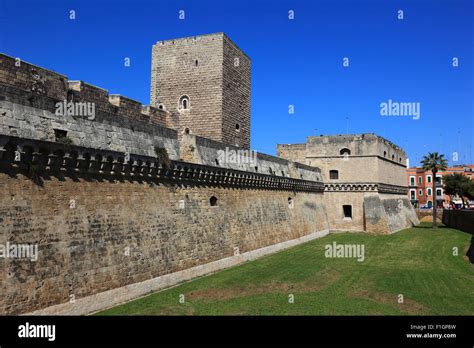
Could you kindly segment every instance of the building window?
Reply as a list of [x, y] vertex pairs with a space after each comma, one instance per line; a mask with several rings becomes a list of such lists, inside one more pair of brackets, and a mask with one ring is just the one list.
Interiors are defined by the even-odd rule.
[[61, 140], [67, 138], [67, 131], [58, 129], [54, 129], [55, 140], [56, 142]]
[[158, 106], [158, 109], [163, 110], [165, 109], [164, 104], [160, 103]]
[[415, 176], [410, 176], [410, 186], [415, 186]]
[[383, 154], [385, 158], [386, 156], [387, 158], [387, 152], [385, 150]]
[[427, 195], [430, 196], [432, 195], [432, 189], [431, 188], [427, 188]]
[[339, 177], [339, 175], [338, 170], [331, 170], [330, 169], [329, 174], [330, 179], [338, 179]]
[[196, 68], [198, 65], [198, 60], [196, 58], [195, 63]]
[[441, 189], [437, 189], [436, 191], [436, 195], [439, 197], [440, 196], [442, 196], [442, 190]]
[[392, 161], [394, 161], [395, 157], [396, 156], [392, 155]]
[[351, 154], [351, 152], [348, 148], [344, 148], [340, 150], [340, 155], [347, 156]]
[[422, 189], [419, 189], [418, 194], [420, 197], [421, 197], [423, 193]]
[[289, 209], [293, 209], [294, 207], [294, 203], [292, 198], [290, 196], [288, 199], [288, 207]]
[[422, 177], [420, 176], [418, 176], [418, 183], [421, 184], [422, 184]]
[[239, 131], [240, 130], [240, 126], [237, 122], [235, 126], [236, 131]]
[[416, 198], [416, 191], [414, 190], [410, 190], [410, 198], [411, 200], [415, 200]]
[[210, 206], [217, 206], [217, 198], [214, 196], [213, 195], [210, 199]]
[[185, 95], [179, 99], [179, 104], [178, 106], [179, 110], [188, 110], [190, 107], [189, 97]]
[[427, 175], [426, 178], [427, 183], [431, 183], [432, 181], [432, 176], [431, 175]]
[[343, 205], [343, 209], [344, 219], [352, 219], [352, 206], [350, 205]]

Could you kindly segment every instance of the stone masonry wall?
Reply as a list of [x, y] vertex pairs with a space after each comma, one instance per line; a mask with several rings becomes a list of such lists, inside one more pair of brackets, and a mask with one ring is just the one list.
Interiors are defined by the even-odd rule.
[[[166, 148], [170, 158], [179, 160], [179, 146], [176, 131], [162, 126], [170, 116], [167, 112], [148, 106], [144, 106], [133, 100], [117, 95], [111, 95], [105, 90], [80, 81], [69, 81], [62, 75], [21, 61], [18, 67], [14, 58], [0, 54], [0, 134], [12, 135], [24, 138], [55, 141], [54, 130], [64, 130], [75, 145], [153, 156], [155, 146]], [[83, 116], [56, 113], [56, 104], [70, 101], [76, 103], [94, 103], [95, 116], [91, 118]]]
[[378, 177], [378, 182], [407, 187], [405, 186], [407, 185], [406, 178], [406, 168], [404, 165], [396, 164], [390, 161], [378, 158], [377, 162], [378, 170], [377, 169]]
[[[360, 232], [364, 231], [364, 211], [363, 207], [364, 197], [364, 192], [324, 192], [324, 198], [327, 208], [329, 222], [331, 231], [349, 231]], [[352, 205], [352, 219], [344, 218], [344, 217], [343, 205]]]
[[[27, 312], [62, 303], [68, 303], [72, 294], [77, 299], [221, 259], [232, 255], [237, 251], [241, 253], [329, 229], [322, 193], [313, 193], [215, 187], [179, 187], [169, 184], [145, 181], [104, 179], [88, 176], [73, 180], [67, 177], [47, 176], [41, 186], [21, 174], [11, 175], [4, 168], [0, 174], [0, 242], [39, 244], [39, 257], [36, 262], [10, 259], [2, 260], [0, 314], [14, 314]], [[217, 206], [210, 206], [211, 196], [217, 197]], [[289, 209], [288, 197], [293, 198], [294, 208]], [[71, 208], [71, 198], [76, 204]]]
[[[180, 152], [183, 159], [188, 162], [234, 169], [243, 170], [249, 172], [266, 174], [322, 182], [321, 172], [319, 168], [308, 166], [300, 163], [289, 161], [285, 159], [269, 155], [263, 153], [251, 152], [247, 149], [245, 149], [189, 134], [189, 135], [184, 134], [180, 141]], [[238, 161], [229, 156], [222, 156], [227, 150], [227, 153], [241, 154]]]
[[[161, 105], [179, 120], [178, 133], [182, 134], [187, 127], [191, 133], [217, 140], [222, 140], [222, 117], [223, 49], [222, 34], [218, 35], [206, 35], [181, 39], [162, 41], [157, 42], [152, 49], [151, 105], [157, 108]], [[178, 111], [178, 100], [184, 95], [188, 96], [190, 104], [188, 110]]]
[[[323, 181], [330, 183], [380, 183], [398, 186], [406, 188], [406, 154], [400, 147], [383, 138], [372, 133], [339, 135], [329, 136], [308, 136], [306, 144], [277, 144], [277, 155], [283, 158], [307, 164], [321, 169]], [[338, 179], [331, 179], [329, 174], [330, 170], [338, 170]], [[340, 153], [346, 149], [351, 153], [346, 155]]]
[[227, 144], [237, 145], [246, 148], [250, 148], [250, 133], [251, 79], [251, 68], [250, 59], [226, 36], [224, 36], [223, 47], [223, 110], [222, 123], [223, 132], [222, 141]]
[[0, 101], [0, 134], [12, 135], [25, 138], [52, 141], [56, 141], [54, 130], [64, 130], [75, 145], [93, 148], [113, 150], [125, 153], [133, 153], [151, 156], [155, 156], [154, 150], [155, 146], [165, 148], [170, 158], [175, 160], [179, 159], [179, 145], [176, 132], [170, 129], [157, 126], [153, 127], [144, 123], [123, 118], [112, 117], [106, 114], [96, 116], [96, 120], [88, 120], [87, 118], [70, 116], [58, 116], [53, 112], [7, 101]]
[[[332, 231], [346, 231], [365, 232], [377, 234], [389, 234], [418, 224], [419, 222], [415, 212], [405, 195], [389, 194], [383, 194], [375, 192], [325, 192], [324, 198], [327, 205], [328, 219]], [[352, 218], [344, 218], [343, 205], [350, 205], [352, 208]]]
[[[161, 107], [170, 112], [177, 121], [172, 127], [178, 130], [180, 137], [186, 129], [192, 134], [245, 148], [250, 148], [250, 59], [223, 33], [211, 34], [157, 42], [152, 48], [151, 104], [155, 107]], [[186, 95], [189, 99], [189, 108], [185, 110], [179, 108], [179, 99]]]
[[366, 225], [367, 232], [380, 234], [381, 233], [389, 234], [419, 224], [419, 221], [411, 204], [405, 195], [384, 194], [374, 195], [366, 195], [364, 201], [364, 205]]
[[[352, 183], [363, 182], [378, 182], [378, 171], [376, 171], [378, 159], [375, 157], [350, 157], [346, 158], [311, 158], [307, 159], [308, 165], [317, 167], [321, 169], [322, 177], [323, 181], [328, 183], [337, 182], [348, 182]], [[338, 179], [330, 179], [330, 170], [338, 170]]]
[[297, 162], [302, 163], [306, 163], [306, 143], [302, 144], [277, 144], [276, 153], [277, 156], [283, 158]]

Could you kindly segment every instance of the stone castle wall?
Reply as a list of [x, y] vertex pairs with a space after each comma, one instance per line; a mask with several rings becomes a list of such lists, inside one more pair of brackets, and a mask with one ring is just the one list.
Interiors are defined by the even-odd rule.
[[[283, 158], [321, 168], [322, 177], [325, 182], [343, 182], [354, 183], [363, 182], [382, 183], [406, 187], [405, 169], [406, 159], [406, 154], [401, 148], [387, 140], [374, 134], [368, 133], [367, 134], [328, 136], [309, 136], [306, 144], [277, 144], [277, 155]], [[338, 179], [330, 179], [329, 170], [336, 170], [340, 173]], [[348, 149], [351, 155], [345, 156], [341, 155], [342, 149]]]
[[406, 154], [400, 147], [381, 137], [371, 133], [365, 133], [363, 134], [352, 134], [333, 136], [329, 135], [323, 136], [309, 136], [307, 139], [307, 156], [312, 158], [317, 157], [326, 157], [339, 156], [341, 149], [346, 148], [350, 150], [352, 156], [379, 156], [396, 163], [400, 163], [404, 165], [406, 162]]
[[223, 87], [222, 130], [223, 128], [222, 140], [224, 143], [242, 146], [245, 148], [250, 148], [250, 124], [251, 120], [250, 116], [251, 98], [251, 67], [250, 60], [227, 36], [223, 36]]
[[[392, 233], [419, 223], [413, 208], [406, 197], [407, 188], [405, 174], [406, 154], [400, 147], [381, 137], [371, 133], [361, 134], [326, 136], [309, 136], [306, 144], [280, 144], [276, 147], [278, 155], [290, 160], [304, 161], [307, 165], [320, 168], [322, 180], [325, 184], [325, 201], [327, 205], [329, 223], [332, 231], [362, 231], [383, 234]], [[344, 207], [351, 210], [351, 214], [345, 214]]]
[[306, 160], [306, 143], [304, 144], [277, 144], [276, 152], [277, 156], [283, 158], [287, 159], [301, 163], [307, 163]]
[[380, 234], [380, 231], [387, 231], [384, 233], [393, 233], [412, 226], [418, 225], [419, 221], [413, 207], [405, 194], [379, 194], [378, 196], [370, 197], [366, 197], [364, 201], [364, 208], [366, 212], [366, 232]]
[[[64, 76], [22, 61], [17, 67], [13, 58], [0, 54], [0, 134], [10, 135], [32, 139], [55, 141], [55, 130], [64, 130], [75, 145], [154, 156], [154, 146], [165, 147], [171, 159], [179, 159], [179, 146], [176, 131], [162, 126], [168, 114], [161, 110], [141, 104], [128, 98], [117, 95], [109, 95], [106, 90], [78, 81], [68, 81]], [[81, 116], [57, 115], [56, 104], [65, 102], [94, 103], [95, 115], [94, 119]]]
[[385, 183], [393, 185], [398, 185], [404, 187], [408, 184], [406, 182], [406, 178], [407, 177], [403, 178], [404, 174], [406, 177], [406, 165], [396, 164], [395, 163], [384, 159], [378, 158], [377, 165], [378, 178], [378, 182]]
[[[328, 219], [331, 231], [343, 231], [360, 232], [364, 231], [364, 192], [325, 192], [324, 197], [326, 205], [327, 205]], [[344, 217], [343, 205], [350, 205], [352, 208], [352, 218], [349, 219]]]
[[[170, 168], [152, 158], [132, 155], [130, 165], [114, 160], [120, 153], [78, 147], [2, 136], [0, 140], [4, 145], [0, 162], [0, 217], [1, 223], [0, 244], [38, 244], [39, 256], [37, 261], [5, 259], [0, 274], [2, 281], [1, 314], [12, 314], [28, 312], [51, 306], [63, 304], [64, 313], [82, 314], [103, 308], [104, 303], [96, 302], [95, 294], [116, 290], [113, 304], [143, 294], [153, 289], [137, 287], [133, 292], [127, 291], [127, 286], [169, 275], [165, 284], [158, 281], [153, 290], [180, 281], [173, 273], [197, 267], [200, 273], [216, 270], [215, 266], [208, 268], [213, 262], [255, 251], [278, 244], [311, 237], [316, 233], [327, 233], [329, 229], [321, 184], [316, 182], [228, 170], [217, 171], [214, 167], [172, 161]], [[20, 161], [15, 160], [15, 149], [22, 149]], [[78, 304], [67, 305], [72, 295]], [[218, 200], [215, 205], [211, 205], [211, 196]], [[104, 161], [108, 154], [110, 161]]]
[[[405, 195], [401, 194], [385, 194], [377, 192], [367, 192], [348, 191], [344, 192], [325, 192], [324, 199], [327, 206], [328, 215], [328, 219], [331, 231], [343, 231], [364, 232], [376, 234], [390, 234], [418, 224], [419, 222], [415, 212], [411, 204]], [[351, 206], [352, 212], [352, 217], [347, 219], [344, 215], [343, 208], [344, 204]]]
[[[316, 181], [321, 182], [322, 178], [320, 169], [262, 153], [253, 152], [234, 146], [228, 145], [209, 139], [192, 135], [183, 135], [181, 142], [181, 154], [186, 157], [186, 161], [208, 165], [247, 171], [254, 173], [258, 173]], [[227, 153], [232, 152], [236, 154], [242, 154], [240, 162], [236, 162], [222, 159], [222, 155], [227, 151]], [[226, 159], [230, 159], [229, 155]]]
[[[354, 157], [352, 156], [345, 159], [341, 158], [323, 158], [317, 159], [311, 158], [307, 158], [307, 163], [312, 166], [318, 166], [321, 170], [323, 181], [328, 183], [337, 182], [346, 182], [350, 183], [365, 182], [379, 182], [379, 172], [373, 168], [377, 168], [378, 159], [375, 157]], [[330, 170], [338, 170], [338, 179], [330, 179]]]

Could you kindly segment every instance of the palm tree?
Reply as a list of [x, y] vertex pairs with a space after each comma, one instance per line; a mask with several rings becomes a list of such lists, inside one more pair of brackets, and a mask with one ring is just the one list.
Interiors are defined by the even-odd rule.
[[448, 165], [447, 160], [445, 159], [443, 154], [439, 154], [436, 152], [432, 152], [422, 158], [421, 162], [422, 166], [425, 171], [432, 171], [432, 190], [434, 199], [433, 200], [433, 229], [437, 229], [437, 215], [436, 182], [436, 172], [442, 171], [446, 169]]

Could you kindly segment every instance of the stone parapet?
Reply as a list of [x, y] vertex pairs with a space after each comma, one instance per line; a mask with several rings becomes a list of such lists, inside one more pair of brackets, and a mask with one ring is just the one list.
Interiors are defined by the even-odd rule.
[[330, 192], [346, 192], [350, 191], [369, 192], [374, 192], [394, 194], [406, 194], [409, 188], [400, 186], [381, 183], [325, 183], [325, 191]]
[[28, 171], [32, 168], [36, 171], [60, 171], [72, 173], [82, 173], [121, 176], [132, 176], [144, 179], [155, 179], [182, 184], [211, 185], [276, 190], [316, 192], [324, 192], [324, 185], [320, 182], [310, 181], [231, 169], [171, 160], [166, 157], [159, 158], [113, 151], [88, 148], [72, 145], [0, 135], [0, 160], [3, 165], [13, 165]]

